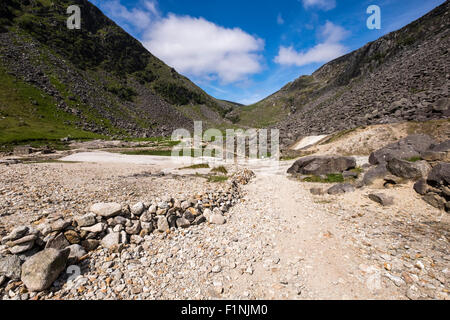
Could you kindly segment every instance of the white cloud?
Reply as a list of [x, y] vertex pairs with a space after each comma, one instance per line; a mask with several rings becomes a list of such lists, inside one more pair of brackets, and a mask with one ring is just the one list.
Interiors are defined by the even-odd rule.
[[324, 10], [330, 10], [336, 7], [336, 1], [334, 0], [302, 0], [304, 7], [307, 9], [311, 7], [316, 7], [320, 8]]
[[143, 37], [143, 44], [150, 51], [168, 64], [176, 68], [179, 72], [205, 79], [212, 79], [217, 78], [226, 84], [246, 79], [249, 75], [257, 73], [262, 69], [258, 52], [264, 49], [264, 40], [250, 35], [238, 28], [229, 29], [217, 25], [202, 18], [195, 18], [188, 16], [179, 16], [170, 13], [167, 17], [161, 19], [147, 29]]
[[284, 20], [280, 12], [277, 17], [277, 24], [282, 25], [283, 25], [285, 21]]
[[139, 35], [140, 40], [150, 52], [183, 74], [196, 77], [200, 80], [209, 81], [217, 79], [224, 83], [230, 83], [245, 80], [251, 75], [262, 71], [260, 51], [264, 50], [264, 41], [237, 28], [224, 28], [202, 18], [170, 14], [164, 17], [158, 9], [158, 4], [156, 0], [140, 0], [138, 8], [128, 8], [121, 4], [120, 0], [109, 0], [111, 1], [98, 3], [104, 12], [127, 29]]
[[156, 3], [152, 1], [146, 0], [140, 3], [142, 9], [133, 8], [131, 10], [121, 4], [119, 0], [111, 0], [101, 4], [102, 9], [104, 10], [106, 14], [114, 18], [117, 22], [122, 23], [128, 26], [131, 26], [138, 30], [143, 30], [149, 27], [155, 20], [159, 18], [159, 13], [156, 7]]
[[330, 61], [346, 53], [348, 49], [344, 45], [339, 42], [344, 39], [347, 34], [347, 31], [341, 27], [327, 21], [321, 31], [321, 36], [324, 41], [306, 51], [301, 52], [297, 52], [292, 46], [288, 47], [281, 46], [278, 54], [275, 60], [276, 63], [284, 65], [304, 66], [313, 63], [322, 63]]

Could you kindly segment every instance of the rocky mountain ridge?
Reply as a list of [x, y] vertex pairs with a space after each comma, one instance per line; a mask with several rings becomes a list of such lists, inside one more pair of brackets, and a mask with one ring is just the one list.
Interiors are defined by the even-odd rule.
[[449, 49], [450, 45], [450, 1], [446, 2], [418, 20], [399, 30], [388, 34], [377, 40], [367, 44], [361, 48], [324, 65], [310, 76], [302, 76], [269, 97], [260, 102], [253, 109], [253, 117], [257, 118], [260, 113], [276, 108], [280, 109], [279, 115], [287, 115], [274, 125], [280, 129], [284, 147], [291, 145], [302, 136], [334, 133], [340, 131], [368, 125], [412, 121], [423, 121], [446, 118], [450, 116], [448, 89], [450, 81]]
[[[21, 81], [38, 89], [42, 95], [50, 98], [50, 104], [43, 107], [54, 109], [53, 113], [62, 112], [69, 120], [63, 120], [65, 125], [107, 136], [130, 136], [135, 137], [168, 136], [174, 129], [183, 127], [189, 129], [193, 126], [189, 110], [197, 106], [208, 109], [210, 123], [219, 124], [230, 123], [224, 117], [234, 106], [228, 102], [217, 100], [207, 94], [185, 77], [179, 74], [150, 53], [137, 41], [104, 15], [99, 9], [86, 0], [67, 1], [63, 0], [51, 1], [28, 1], [6, 0], [1, 3], [0, 62], [0, 72], [3, 77], [12, 77], [14, 81]], [[82, 22], [82, 30], [70, 30], [66, 28], [67, 6], [76, 4], [81, 8]], [[5, 121], [19, 116], [6, 108], [1, 114]], [[17, 128], [17, 123], [4, 124], [4, 130]], [[38, 106], [39, 102], [30, 98], [32, 106]], [[35, 134], [25, 138], [46, 138]]]

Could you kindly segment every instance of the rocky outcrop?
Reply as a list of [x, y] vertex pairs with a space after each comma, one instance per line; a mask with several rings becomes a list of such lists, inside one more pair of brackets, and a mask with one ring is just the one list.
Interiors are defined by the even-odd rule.
[[331, 195], [336, 195], [341, 194], [354, 192], [356, 190], [354, 186], [352, 184], [346, 183], [341, 183], [343, 184], [338, 184], [332, 187], [327, 190], [327, 193]]
[[287, 116], [275, 126], [280, 129], [280, 136], [282, 140], [282, 150], [287, 149], [293, 142], [304, 136], [330, 134], [362, 126], [410, 121], [425, 121], [437, 119], [444, 119], [450, 117], [448, 86], [450, 75], [447, 69], [442, 67], [448, 65], [448, 49], [450, 45], [450, 14], [450, 2], [446, 1], [428, 14], [397, 31], [388, 34], [375, 41], [369, 43], [359, 49], [326, 64], [310, 76], [303, 76], [288, 84], [279, 91], [258, 103], [260, 112], [267, 112], [273, 105], [285, 107], [281, 109]]
[[450, 163], [439, 163], [433, 168], [426, 179], [419, 180], [414, 186], [414, 190], [423, 196], [424, 201], [437, 208], [445, 211], [450, 212]]
[[431, 166], [425, 161], [410, 162], [410, 161], [401, 160], [394, 158], [389, 161], [387, 165], [387, 169], [395, 176], [407, 179], [411, 179], [415, 180], [426, 177], [431, 170]]
[[[449, 151], [450, 140], [438, 143], [429, 136], [422, 134], [417, 135], [411, 135], [394, 143], [388, 145], [372, 153], [369, 158], [369, 162], [373, 165], [365, 174], [362, 180], [362, 185], [370, 185], [379, 179], [384, 179], [389, 175], [391, 175], [390, 181], [396, 184], [395, 177], [410, 180], [418, 180], [427, 177], [433, 166], [440, 163], [439, 159], [446, 159]], [[421, 190], [423, 189], [422, 185], [417, 184], [417, 188]]]
[[437, 142], [428, 135], [419, 134], [417, 135], [411, 135], [405, 138], [378, 150], [370, 154], [369, 160], [370, 164], [375, 165], [382, 163], [386, 163], [395, 158], [402, 160], [415, 158], [420, 157], [422, 153], [430, 149]]
[[353, 157], [331, 156], [309, 156], [297, 160], [287, 172], [291, 174], [320, 175], [336, 173], [341, 173], [348, 170], [356, 167], [356, 161]]

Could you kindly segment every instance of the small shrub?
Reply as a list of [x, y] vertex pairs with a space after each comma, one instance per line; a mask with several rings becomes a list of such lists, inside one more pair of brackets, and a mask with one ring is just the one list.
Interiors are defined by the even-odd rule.
[[207, 164], [197, 164], [195, 165], [194, 165], [186, 167], [181, 168], [180, 170], [195, 169], [206, 169], [211, 167]]
[[344, 182], [344, 178], [342, 174], [328, 174], [327, 173], [326, 178], [319, 177], [321, 176], [312, 175], [303, 179], [304, 182], [326, 183], [340, 183]]
[[212, 173], [221, 173], [226, 175], [228, 172], [224, 166], [218, 166], [220, 167], [216, 167], [211, 170]]
[[227, 181], [228, 179], [228, 177], [226, 176], [219, 176], [213, 175], [215, 176], [211, 176], [208, 178], [208, 182], [218, 183]]

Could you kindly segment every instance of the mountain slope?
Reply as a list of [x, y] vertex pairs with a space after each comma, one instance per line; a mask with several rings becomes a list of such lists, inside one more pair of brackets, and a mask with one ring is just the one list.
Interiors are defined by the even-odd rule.
[[[14, 85], [7, 87], [5, 83], [0, 84], [3, 96], [0, 106], [0, 143], [52, 138], [65, 134], [76, 132], [80, 135], [136, 136], [140, 137], [168, 135], [176, 128], [192, 128], [194, 116], [183, 109], [202, 108], [207, 110], [206, 125], [227, 125], [232, 123], [225, 119], [226, 114], [234, 108], [233, 104], [215, 99], [207, 94], [185, 77], [179, 74], [150, 53], [137, 41], [104, 15], [100, 10], [86, 0], [2, 0], [0, 7], [0, 77], [14, 83], [19, 82], [29, 90], [37, 90], [39, 96], [43, 97], [42, 101], [15, 90]], [[75, 4], [81, 8], [82, 30], [70, 30], [66, 28], [67, 6]], [[55, 124], [55, 133], [38, 130], [41, 125], [52, 131], [51, 122]], [[30, 107], [34, 115], [29, 119]]]
[[[288, 84], [279, 91], [252, 106], [233, 111], [242, 119], [238, 124], [256, 126], [272, 125], [281, 129], [282, 145], [286, 147], [302, 136], [334, 133], [338, 131], [371, 124], [391, 123], [403, 121], [423, 121], [450, 117], [448, 92], [450, 81], [450, 59], [448, 51], [450, 47], [450, 2], [447, 1], [423, 17], [398, 31], [389, 34], [357, 50], [324, 65], [310, 76], [303, 76]], [[268, 117], [271, 113], [276, 116]]]

